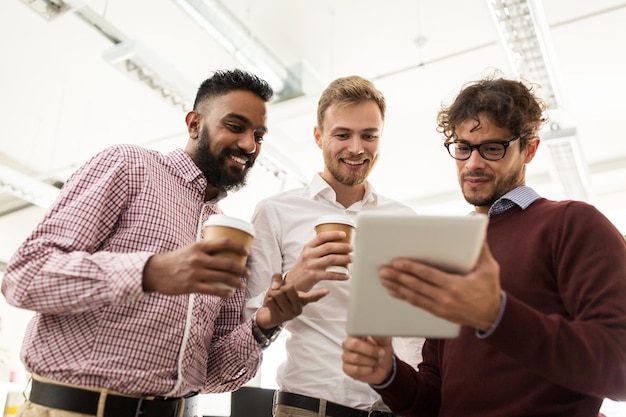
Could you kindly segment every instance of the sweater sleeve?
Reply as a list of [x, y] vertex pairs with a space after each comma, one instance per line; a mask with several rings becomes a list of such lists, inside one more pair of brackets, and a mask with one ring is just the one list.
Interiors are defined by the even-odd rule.
[[396, 357], [396, 371], [394, 379], [383, 388], [375, 389], [380, 395], [386, 405], [397, 414], [406, 417], [418, 416], [422, 417], [437, 416], [439, 412], [441, 392], [441, 377], [440, 370], [443, 353], [444, 341], [437, 339], [426, 339], [422, 352], [423, 360], [418, 366], [419, 370]]
[[571, 202], [562, 212], [559, 219], [553, 221], [552, 226], [556, 234], [554, 241], [545, 243], [555, 271], [555, 287], [566, 314], [550, 313], [508, 294], [507, 305], [499, 326], [485, 341], [547, 380], [574, 391], [601, 398], [607, 397], [618, 400], [626, 400], [626, 244], [622, 235], [603, 215], [590, 205]]

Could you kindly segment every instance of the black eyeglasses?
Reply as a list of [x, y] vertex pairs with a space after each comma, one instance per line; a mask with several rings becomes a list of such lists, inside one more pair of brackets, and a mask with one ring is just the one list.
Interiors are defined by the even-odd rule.
[[507, 149], [511, 143], [521, 138], [517, 136], [508, 141], [494, 141], [486, 142], [475, 145], [470, 144], [464, 141], [445, 142], [444, 145], [447, 149], [450, 156], [457, 160], [468, 160], [475, 148], [478, 151], [482, 158], [491, 161], [499, 160], [505, 157]]

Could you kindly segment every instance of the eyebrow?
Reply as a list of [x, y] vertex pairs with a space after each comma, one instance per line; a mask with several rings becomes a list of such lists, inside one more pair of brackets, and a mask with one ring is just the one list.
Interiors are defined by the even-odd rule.
[[[479, 144], [487, 143], [502, 142], [508, 142], [508, 140], [502, 139], [487, 139], [487, 140], [479, 142]], [[461, 138], [456, 138], [458, 139], [455, 139], [451, 142], [456, 142], [471, 143], [469, 140]]]
[[[342, 131], [349, 131], [351, 132], [356, 130], [347, 127], [343, 127], [339, 126], [332, 129], [331, 132]], [[373, 128], [367, 128], [360, 130], [357, 131], [360, 132], [369, 132], [367, 133], [375, 132], [379, 132], [380, 130], [381, 129], [377, 128], [371, 127]]]
[[[252, 127], [253, 125], [252, 121], [248, 118], [240, 114], [231, 112], [224, 115], [222, 119], [232, 118], [237, 119], [247, 126]], [[268, 132], [268, 128], [265, 126], [260, 126], [253, 129], [256, 131], [260, 131], [266, 133]]]

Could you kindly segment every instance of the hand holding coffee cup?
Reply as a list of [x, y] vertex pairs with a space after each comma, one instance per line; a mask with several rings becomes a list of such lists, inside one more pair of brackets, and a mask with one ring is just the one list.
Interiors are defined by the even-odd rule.
[[[248, 222], [237, 218], [219, 214], [213, 214], [203, 223], [204, 231], [203, 240], [210, 240], [222, 238], [230, 238], [243, 244], [249, 252], [254, 236], [254, 227]], [[216, 256], [221, 256], [235, 260], [245, 267], [247, 257], [231, 251], [220, 251], [213, 254]], [[222, 283], [213, 283], [214, 286], [227, 289], [235, 289]]]
[[[326, 215], [321, 217], [316, 221], [315, 230], [317, 234], [327, 231], [335, 231], [339, 230], [346, 232], [346, 237], [339, 242], [352, 244], [354, 237], [355, 227], [355, 223], [350, 217], [343, 215]], [[349, 265], [332, 265], [326, 268], [326, 272], [334, 272], [349, 275]]]

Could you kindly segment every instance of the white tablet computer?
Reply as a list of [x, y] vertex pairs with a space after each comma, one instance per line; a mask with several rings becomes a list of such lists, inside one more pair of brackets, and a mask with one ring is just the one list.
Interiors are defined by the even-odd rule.
[[452, 216], [394, 215], [373, 212], [365, 212], [358, 214], [350, 281], [350, 295], [347, 324], [347, 334], [358, 336], [418, 336], [434, 338], [453, 338], [459, 335], [460, 325], [447, 321], [408, 303], [390, 296], [379, 280], [378, 269], [397, 257], [407, 257], [426, 262], [452, 272], [469, 272], [475, 265], [485, 237], [488, 218], [484, 215]]

